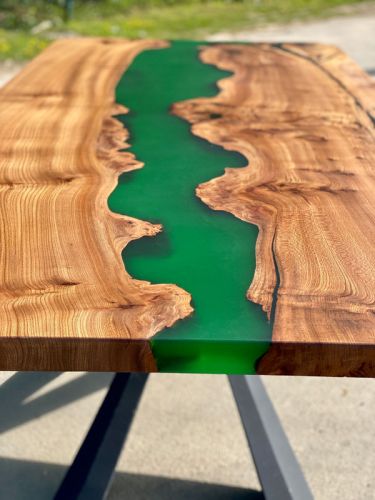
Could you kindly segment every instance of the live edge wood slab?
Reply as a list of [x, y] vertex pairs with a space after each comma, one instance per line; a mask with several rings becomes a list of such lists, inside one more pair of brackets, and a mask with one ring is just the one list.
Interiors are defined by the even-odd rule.
[[[55, 42], [0, 91], [0, 370], [31, 370], [185, 371], [340, 376], [375, 376], [375, 145], [374, 136], [375, 84], [355, 63], [333, 46], [277, 44], [192, 44], [198, 63], [224, 71], [213, 97], [198, 96], [171, 103], [164, 113], [180, 127], [181, 119], [192, 126], [189, 141], [205, 141], [242, 156], [243, 168], [227, 168], [212, 179], [203, 174], [191, 194], [192, 208], [199, 198], [209, 224], [224, 210], [259, 230], [256, 248], [247, 250], [256, 256], [255, 274], [248, 277], [247, 305], [258, 304], [264, 312], [253, 312], [269, 326], [270, 334], [257, 335], [250, 321], [247, 335], [237, 337], [222, 319], [223, 333], [207, 332], [207, 337], [184, 333], [179, 340], [178, 323], [188, 324], [195, 314], [195, 294], [182, 288], [180, 279], [156, 283], [133, 277], [127, 270], [127, 254], [122, 250], [132, 241], [150, 235], [149, 246], [163, 227], [163, 217], [155, 212], [153, 223], [110, 210], [107, 199], [116, 192], [119, 174], [146, 167], [128, 148], [139, 139], [116, 117], [129, 111], [115, 97], [115, 87], [139, 54], [149, 51], [166, 54], [174, 49], [168, 42], [155, 40], [79, 39]], [[149, 170], [153, 192], [164, 184]], [[151, 195], [140, 190], [137, 203], [142, 207]], [[123, 88], [127, 108], [132, 109], [125, 82]], [[164, 145], [151, 147], [172, 148], [173, 138], [166, 138]], [[250, 268], [233, 269], [233, 273], [248, 275]], [[172, 74], [166, 89], [177, 85]], [[220, 305], [220, 313], [225, 319], [226, 303]], [[236, 240], [236, 233], [228, 236], [230, 244]], [[135, 84], [143, 85], [140, 72]], [[174, 198], [173, 191], [162, 196]], [[154, 84], [149, 92], [159, 92]], [[228, 299], [228, 322], [231, 311]]]

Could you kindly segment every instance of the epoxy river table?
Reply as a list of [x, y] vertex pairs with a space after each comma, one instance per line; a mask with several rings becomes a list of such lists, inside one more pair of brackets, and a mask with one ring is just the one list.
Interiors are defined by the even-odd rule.
[[149, 371], [249, 374], [290, 374], [374, 377], [375, 371], [375, 198], [374, 83], [355, 63], [333, 46], [287, 44], [216, 44], [149, 40], [74, 39], [55, 42], [0, 91], [0, 204], [1, 210], [0, 339], [0, 370], [68, 370]]
[[[1, 211], [0, 336], [0, 370], [83, 370], [125, 372], [231, 373], [229, 378], [266, 500], [309, 500], [312, 495], [259, 378], [234, 374], [288, 374], [292, 375], [375, 376], [375, 158], [374, 119], [375, 83], [337, 48], [319, 45], [275, 44], [214, 44], [149, 40], [74, 39], [55, 42], [0, 92], [0, 207]], [[148, 374], [117, 373], [83, 443], [54, 498], [102, 499], [106, 493]]]

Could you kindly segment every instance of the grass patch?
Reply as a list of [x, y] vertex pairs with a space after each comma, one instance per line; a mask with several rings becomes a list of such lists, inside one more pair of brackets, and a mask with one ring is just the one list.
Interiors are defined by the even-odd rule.
[[0, 60], [12, 59], [17, 60], [24, 60], [31, 59], [47, 46], [51, 42], [48, 39], [31, 35], [27, 33], [18, 31], [14, 32], [4, 30], [0, 30]]
[[152, 37], [178, 39], [196, 39], [203, 38], [209, 34], [222, 30], [251, 29], [265, 24], [282, 23], [297, 19], [306, 19], [332, 15], [339, 6], [360, 3], [364, 0], [229, 0], [216, 1], [208, 0], [104, 0], [75, 1], [73, 16], [69, 21], [64, 21], [64, 11], [60, 1], [25, 0], [16, 2], [9, 0], [0, 0], [1, 7], [0, 16], [0, 59], [10, 59], [22, 60], [32, 58], [39, 52], [54, 38], [65, 33], [90, 36], [118, 36], [132, 38]]

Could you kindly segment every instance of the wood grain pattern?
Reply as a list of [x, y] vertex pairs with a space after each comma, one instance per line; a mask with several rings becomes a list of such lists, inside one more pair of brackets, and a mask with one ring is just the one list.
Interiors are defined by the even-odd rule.
[[227, 211], [259, 227], [256, 273], [248, 292], [248, 299], [259, 304], [274, 322], [272, 345], [257, 367], [260, 373], [313, 374], [375, 376], [375, 181], [375, 150], [373, 112], [375, 88], [373, 81], [342, 53], [335, 48], [318, 45], [224, 45], [201, 48], [201, 60], [234, 74], [218, 83], [221, 91], [217, 97], [196, 99], [176, 104], [173, 112], [191, 122], [194, 134], [226, 149], [241, 152], [250, 164], [245, 168], [227, 169], [224, 175], [199, 186], [196, 194], [213, 209]]
[[127, 133], [111, 114], [127, 111], [114, 107], [114, 87], [122, 73], [140, 51], [165, 46], [161, 41], [123, 41], [95, 39], [57, 41], [0, 92], [0, 212], [1, 265], [0, 274], [0, 334], [2, 339], [0, 355], [0, 369], [43, 369], [142, 370], [153, 371], [156, 367], [146, 339], [191, 312], [189, 294], [174, 285], [154, 285], [132, 279], [125, 271], [120, 252], [130, 240], [158, 232], [161, 227], [110, 212], [107, 203], [108, 196], [115, 187], [119, 173], [143, 166], [129, 153], [119, 153], [118, 149], [123, 148]]

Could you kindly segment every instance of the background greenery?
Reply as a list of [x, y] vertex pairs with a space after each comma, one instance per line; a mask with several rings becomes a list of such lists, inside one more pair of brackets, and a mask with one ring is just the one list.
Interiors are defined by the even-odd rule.
[[219, 30], [250, 29], [263, 24], [286, 22], [290, 20], [332, 15], [340, 7], [346, 4], [360, 3], [364, 0], [201, 0], [75, 0], [71, 17], [67, 20], [66, 11], [66, 0], [0, 0], [0, 59], [27, 59], [33, 57], [54, 38], [68, 34], [119, 36], [134, 38], [144, 37], [187, 38], [197, 39]]

